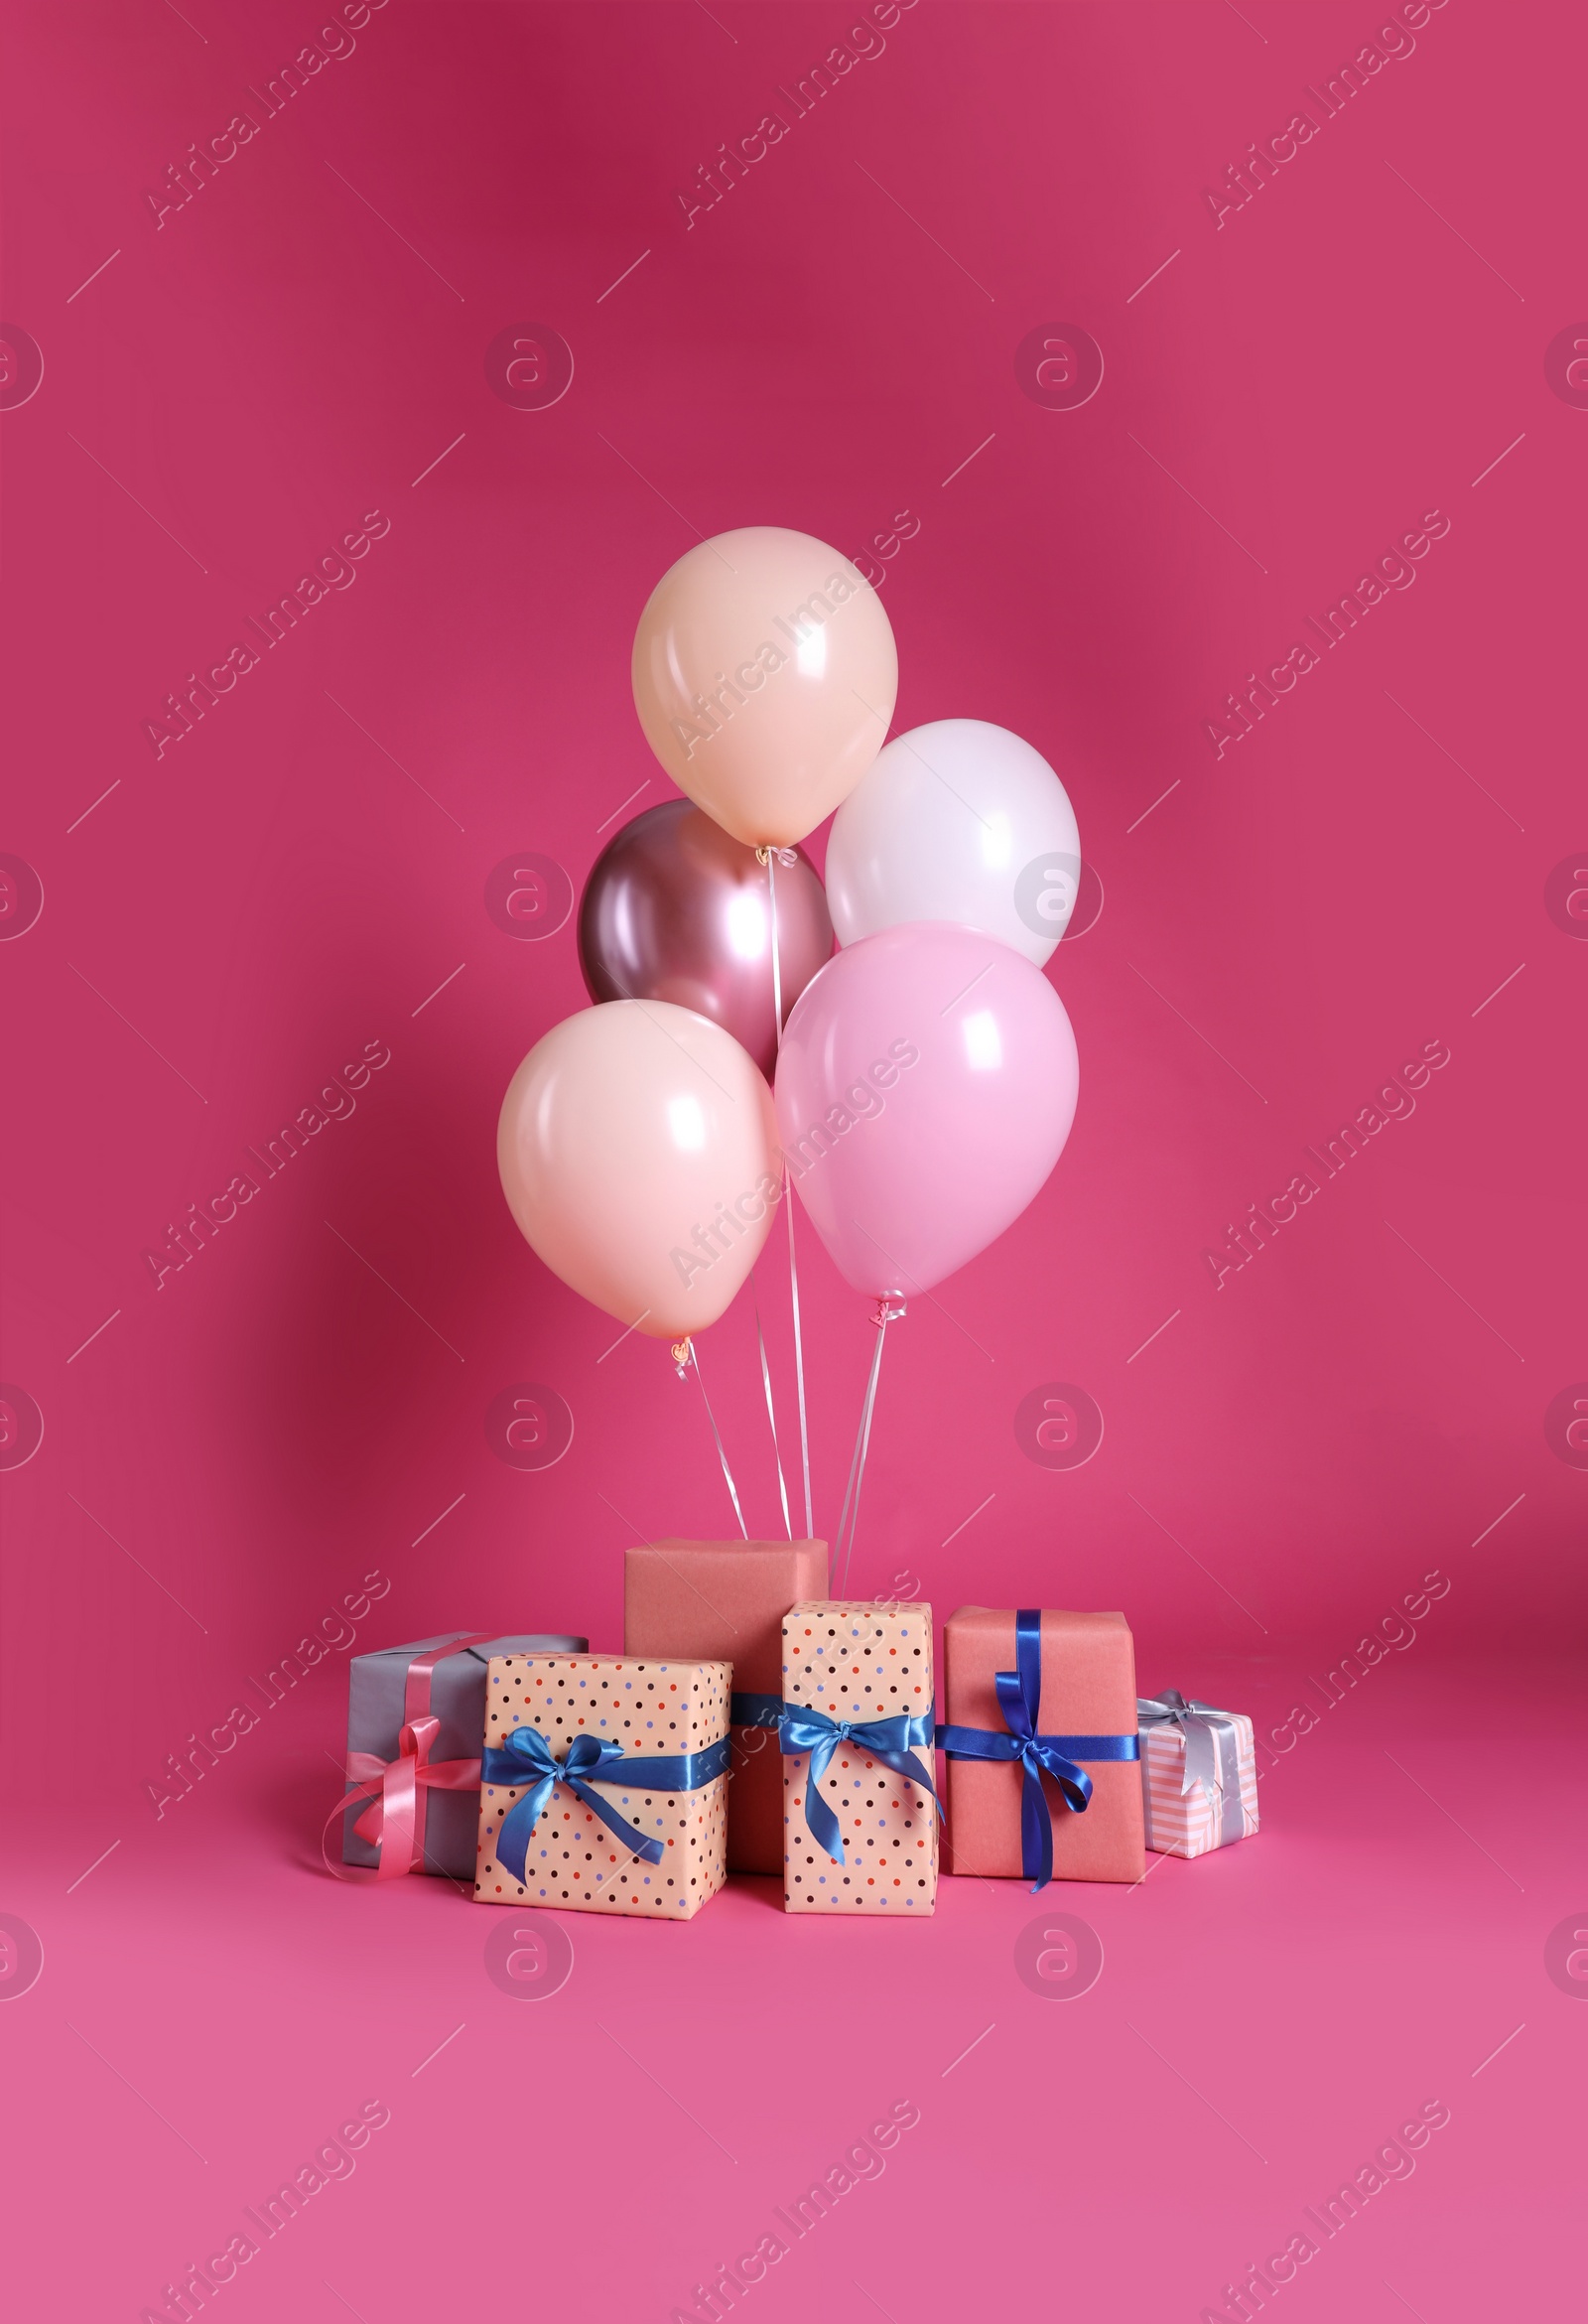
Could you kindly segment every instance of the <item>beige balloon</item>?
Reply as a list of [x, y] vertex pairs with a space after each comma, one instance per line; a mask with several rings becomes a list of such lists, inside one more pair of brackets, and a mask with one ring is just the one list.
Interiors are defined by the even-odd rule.
[[745, 844], [791, 846], [808, 835], [856, 787], [885, 741], [897, 694], [897, 654], [889, 619], [876, 593], [845, 556], [809, 535], [762, 525], [728, 532], [692, 549], [662, 578], [643, 611], [632, 651], [632, 681], [636, 708], [650, 747], [677, 784], [725, 829]]
[[651, 1336], [679, 1339], [714, 1322], [728, 1306], [770, 1232], [780, 1186], [775, 1112], [765, 1078], [740, 1044], [714, 1022], [672, 1003], [626, 1000], [585, 1009], [552, 1029], [526, 1056], [509, 1084], [498, 1124], [498, 1162], [503, 1188], [517, 1225], [538, 1255], [565, 1283], [619, 1321]]

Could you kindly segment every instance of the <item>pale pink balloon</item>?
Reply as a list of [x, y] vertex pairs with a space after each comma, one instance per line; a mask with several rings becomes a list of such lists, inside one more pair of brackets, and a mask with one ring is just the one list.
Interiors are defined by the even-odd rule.
[[504, 1192], [518, 1226], [537, 1254], [566, 1284], [622, 1323], [651, 1336], [679, 1339], [714, 1322], [728, 1307], [767, 1238], [780, 1188], [772, 1098], [758, 1067], [731, 1034], [696, 1013], [665, 1002], [618, 1001], [580, 1012], [552, 1029], [524, 1058], [507, 1090], [498, 1125], [498, 1163]]
[[725, 829], [745, 844], [792, 846], [816, 828], [853, 790], [884, 743], [897, 692], [897, 656], [889, 620], [875, 592], [847, 558], [809, 535], [761, 525], [732, 531], [692, 548], [660, 581], [641, 615], [632, 653], [632, 682], [637, 713], [651, 748], [674, 782]]
[[808, 986], [788, 1021], [776, 1077], [776, 1109], [783, 1151], [801, 1198], [841, 1274], [860, 1292], [908, 1298], [932, 1288], [981, 1252], [1015, 1220], [1040, 1190], [1063, 1149], [1077, 1107], [1078, 1063], [1074, 1034], [1062, 1003], [1037, 966], [991, 937], [947, 923], [910, 923], [866, 937], [842, 950]]

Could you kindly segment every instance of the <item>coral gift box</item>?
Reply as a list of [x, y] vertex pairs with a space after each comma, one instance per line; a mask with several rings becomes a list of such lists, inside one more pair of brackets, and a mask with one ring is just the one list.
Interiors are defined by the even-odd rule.
[[1122, 1613], [958, 1608], [945, 1625], [945, 1721], [938, 1738], [947, 1756], [948, 1864], [952, 1872], [1013, 1877], [1134, 1882], [1145, 1873], [1143, 1819], [1132, 1637]]
[[732, 1763], [728, 1795], [728, 1866], [732, 1870], [777, 1874], [783, 1868], [783, 1785], [775, 1724], [781, 1708], [782, 1617], [793, 1603], [818, 1598], [827, 1586], [827, 1546], [824, 1542], [666, 1541], [628, 1547], [624, 1564], [624, 1646], [627, 1656], [722, 1659], [732, 1664]]
[[491, 1658], [487, 1678], [475, 1887], [477, 1900], [651, 1918], [690, 1919], [724, 1885], [730, 1668], [727, 1663], [532, 1653]]
[[790, 1911], [882, 1913], [921, 1919], [934, 1911], [937, 1879], [937, 1811], [933, 1774], [933, 1668], [931, 1608], [820, 1599], [793, 1605], [782, 1624], [785, 1909]]

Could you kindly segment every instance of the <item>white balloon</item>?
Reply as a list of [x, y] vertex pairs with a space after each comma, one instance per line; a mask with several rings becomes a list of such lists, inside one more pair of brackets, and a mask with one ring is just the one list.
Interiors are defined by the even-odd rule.
[[1040, 967], [1051, 957], [1073, 910], [1082, 867], [1076, 814], [1058, 776], [1034, 749], [1009, 731], [976, 720], [946, 720], [920, 727], [887, 743], [836, 815], [828, 847], [825, 878], [832, 920], [842, 946], [907, 921], [945, 921], [971, 927], [1003, 943]]

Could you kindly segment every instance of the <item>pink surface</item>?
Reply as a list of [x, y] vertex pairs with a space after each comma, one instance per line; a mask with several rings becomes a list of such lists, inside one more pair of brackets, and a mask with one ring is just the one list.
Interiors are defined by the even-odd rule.
[[[131, 2322], [186, 2260], [207, 2257], [366, 2101], [392, 2109], [350, 2180], [316, 2194], [225, 2289], [224, 2315], [418, 2324], [459, 2311], [480, 2219], [498, 2222], [500, 2259], [531, 2242], [536, 2313], [664, 2324], [711, 2268], [741, 2256], [897, 2102], [921, 2113], [876, 2183], [855, 2185], [753, 2289], [753, 2316], [940, 2319], [1066, 2306], [1130, 2324], [1196, 2318], [1238, 2268], [1273, 2254], [1427, 2102], [1451, 2109], [1407, 2183], [1388, 2186], [1285, 2286], [1281, 2315], [1396, 2324], [1403, 2298], [1428, 2323], [1566, 2309], [1575, 2270], [1584, 2009], [1546, 1978], [1545, 1934], [1581, 1903], [1581, 1717], [1561, 1670], [1422, 1666], [1408, 1658], [1344, 1706], [1263, 1781], [1261, 1835], [1193, 1863], [1158, 1856], [1138, 1889], [943, 1878], [933, 1920], [902, 1928], [785, 1915], [779, 1882], [736, 1876], [692, 1924], [654, 1929], [547, 1914], [573, 1947], [567, 1982], [533, 2000], [563, 1967], [524, 1942], [520, 1986], [499, 1983], [516, 1915], [477, 1908], [432, 1877], [352, 1892], [320, 1874], [312, 1846], [336, 1725], [331, 1685], [293, 1700], [251, 1763], [231, 1766], [67, 1893], [110, 1824], [42, 1841], [7, 1890], [47, 1947], [41, 1982], [2, 2012], [7, 2084], [3, 2164], [13, 2215], [8, 2312]], [[1302, 1674], [1214, 1659], [1179, 1668], [1187, 1688], [1278, 1717]], [[1080, 1958], [1079, 1917], [1104, 1948], [1091, 1990], [1025, 1980]], [[557, 2232], [534, 2230], [549, 2180]]]
[[[1560, 1645], [1582, 1562], [1582, 1257], [1580, 583], [1580, 103], [1588, 31], [1578, 11], [1453, 0], [1335, 103], [1325, 87], [1386, 19], [1351, 5], [912, 8], [806, 111], [796, 85], [857, 20], [838, 8], [383, 6], [290, 98], [269, 91], [327, 16], [267, 0], [13, 7], [5, 94], [4, 601], [9, 685], [0, 929], [8, 1113], [5, 1275], [6, 1911], [43, 1935], [44, 1973], [0, 2007], [14, 2307], [132, 2318], [370, 2099], [393, 2118], [228, 2287], [228, 2314], [421, 2318], [459, 2294], [465, 2219], [522, 2220], [541, 2186], [584, 2231], [536, 2242], [537, 2288], [573, 2315], [663, 2318], [899, 2100], [922, 2119], [748, 2296], [757, 2312], [928, 2318], [1033, 2293], [1112, 2317], [1194, 2315], [1428, 2100], [1453, 2110], [1416, 2163], [1277, 2295], [1284, 2313], [1466, 2318], [1559, 2297], [1565, 2095], [1588, 2017], [1544, 1972], [1549, 1932], [1586, 1902], [1568, 1838], [1575, 1677], [1516, 1658]], [[860, 1595], [1123, 1605], [1142, 1680], [1252, 1710], [1271, 1741], [1259, 1839], [1119, 1892], [945, 1880], [929, 1927], [795, 1926], [738, 1882], [688, 1930], [576, 1925], [569, 1982], [528, 2008], [485, 1975], [486, 1915], [425, 1879], [362, 1892], [326, 1880], [313, 1847], [340, 1766], [346, 1650], [457, 1627], [578, 1629], [616, 1649], [624, 1544], [731, 1522], [697, 1387], [546, 1277], [506, 1215], [492, 1157], [501, 1092], [531, 1042], [582, 1002], [572, 902], [613, 828], [668, 793], [628, 700], [631, 631], [654, 582], [700, 535], [754, 521], [797, 525], [874, 567], [900, 651], [897, 727], [977, 716], [1027, 736], [1071, 789], [1090, 873], [1049, 974], [1076, 1025], [1085, 1089], [1067, 1153], [1025, 1219], [890, 1332], [851, 1584]], [[836, 1524], [872, 1331], [801, 1220], [817, 1531]], [[754, 1531], [777, 1521], [751, 1311], [742, 1296], [700, 1354]], [[1096, 1927], [1104, 1973], [1065, 2006], [1020, 1982], [1014, 1939], [1051, 1908]], [[606, 2134], [611, 2079], [655, 2134], [615, 2238], [579, 2160]], [[696, 172], [775, 107], [790, 126], [711, 208]], [[245, 109], [261, 126], [178, 208], [166, 172]], [[787, 1451], [793, 1396], [780, 1243], [758, 1271]], [[1384, 1657], [1310, 1732], [1286, 1714], [1370, 1635]], [[227, 1715], [307, 1638], [306, 1675], [245, 1732]], [[271, 646], [253, 626], [314, 568], [322, 594]], [[1275, 174], [1240, 200], [1226, 172], [1277, 136]], [[527, 2096], [510, 2137], [490, 2135], [505, 2066]], [[1418, 1622], [1394, 1611], [1434, 1567], [1452, 1585]], [[364, 1621], [336, 1611], [372, 1572], [390, 1586]], [[204, 1203], [215, 1229], [183, 1264], [178, 1229]], [[189, 732], [166, 701], [204, 680]]]

